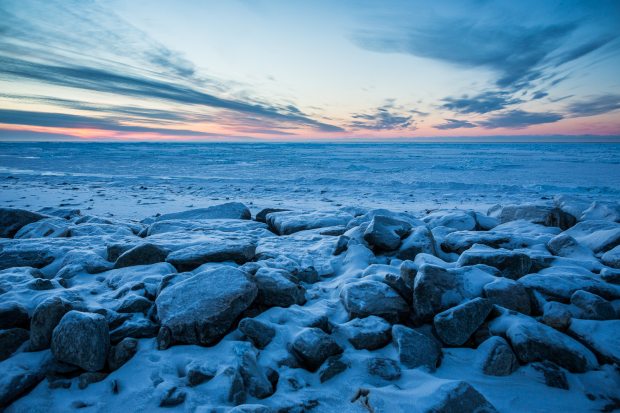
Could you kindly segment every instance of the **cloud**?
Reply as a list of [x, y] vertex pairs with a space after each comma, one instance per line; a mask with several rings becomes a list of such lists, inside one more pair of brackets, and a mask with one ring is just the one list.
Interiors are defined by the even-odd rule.
[[395, 107], [393, 100], [388, 99], [387, 103], [377, 108], [371, 113], [358, 113], [351, 115], [354, 120], [350, 123], [350, 127], [357, 130], [362, 129], [379, 131], [382, 130], [395, 130], [410, 129], [414, 128], [414, 121], [412, 116], [401, 112], [401, 107]]
[[549, 93], [542, 91], [536, 91], [532, 96], [532, 100], [538, 100], [543, 98], [549, 95], [547, 94]]
[[513, 98], [509, 93], [498, 91], [488, 91], [471, 97], [465, 95], [459, 98], [455, 98], [449, 97], [445, 98], [441, 108], [463, 114], [477, 113], [482, 114], [503, 109], [510, 105], [521, 103], [520, 99]]
[[575, 102], [570, 104], [567, 109], [571, 117], [583, 117], [599, 115], [614, 111], [620, 109], [620, 95], [616, 94], [607, 94]]
[[549, 123], [553, 123], [563, 119], [563, 116], [557, 113], [549, 112], [529, 112], [518, 109], [492, 115], [487, 119], [483, 121], [477, 122], [477, 125], [487, 129], [503, 128], [516, 129], [521, 129], [533, 125]]
[[433, 127], [436, 129], [442, 130], [446, 130], [462, 128], [472, 128], [476, 127], [476, 125], [468, 121], [463, 120], [451, 119], [445, 119], [446, 122], [442, 124], [436, 125]]

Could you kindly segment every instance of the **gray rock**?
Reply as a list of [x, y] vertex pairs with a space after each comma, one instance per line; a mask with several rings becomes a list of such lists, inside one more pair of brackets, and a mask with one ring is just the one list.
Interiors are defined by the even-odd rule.
[[480, 367], [484, 374], [494, 376], [506, 376], [511, 374], [518, 369], [519, 366], [517, 358], [507, 341], [499, 336], [492, 336], [483, 342], [477, 349]]
[[37, 213], [15, 208], [0, 208], [0, 238], [12, 238], [20, 229], [26, 225], [40, 220], [46, 218], [46, 216]]
[[487, 284], [483, 287], [485, 297], [493, 304], [528, 315], [531, 313], [531, 308], [530, 297], [527, 291], [522, 285], [515, 281], [507, 278], [500, 278]]
[[568, 301], [573, 294], [579, 290], [587, 291], [600, 296], [608, 300], [612, 300], [620, 298], [620, 286], [614, 285], [604, 281], [599, 277], [587, 271], [580, 272], [570, 269], [552, 267], [534, 274], [528, 274], [517, 281], [528, 289], [536, 290], [545, 295], [563, 301]]
[[120, 268], [138, 265], [147, 265], [165, 261], [168, 254], [167, 250], [154, 244], [149, 243], [145, 243], [136, 246], [122, 253], [116, 260], [114, 268]]
[[110, 339], [112, 343], [118, 343], [127, 337], [136, 338], [150, 338], [155, 337], [160, 329], [158, 325], [147, 319], [141, 318], [143, 319], [131, 320], [127, 321], [117, 328], [116, 328], [110, 332]]
[[328, 358], [322, 365], [318, 372], [321, 384], [329, 380], [339, 374], [345, 371], [350, 367], [350, 363], [343, 360], [342, 356], [334, 356]]
[[64, 237], [68, 236], [71, 222], [61, 218], [45, 218], [38, 221], [23, 226], [14, 236], [15, 239], [26, 239], [50, 237], [48, 238]]
[[410, 328], [400, 325], [394, 325], [392, 328], [392, 339], [399, 355], [400, 362], [408, 368], [426, 367], [431, 371], [435, 370], [439, 363], [442, 353], [439, 343], [434, 339], [424, 334]]
[[374, 357], [367, 360], [367, 369], [368, 373], [374, 376], [377, 376], [385, 380], [390, 381], [398, 380], [401, 376], [401, 369], [397, 362], [393, 360], [379, 357]]
[[391, 339], [391, 325], [381, 318], [376, 316], [370, 316], [365, 318], [356, 318], [338, 327], [338, 331], [342, 333], [353, 346], [354, 348], [359, 349], [375, 350], [383, 347], [389, 343]]
[[456, 231], [446, 235], [441, 244], [443, 250], [460, 254], [469, 249], [475, 244], [485, 245], [494, 248], [499, 248], [508, 245], [511, 241], [511, 235], [503, 232], [485, 231]]
[[256, 214], [255, 220], [259, 222], [266, 223], [267, 215], [277, 212], [281, 212], [290, 211], [286, 209], [272, 208], [264, 208]]
[[167, 256], [166, 261], [171, 264], [180, 271], [191, 271], [203, 264], [210, 262], [216, 262], [233, 261], [239, 264], [243, 264], [254, 257], [256, 249], [254, 242], [248, 239], [240, 239], [236, 240], [224, 240], [220, 243], [213, 243], [202, 245], [193, 245], [174, 251]]
[[28, 331], [24, 329], [20, 328], [12, 328], [5, 330], [0, 330], [0, 361], [4, 360], [11, 356], [24, 342], [28, 340], [30, 335]]
[[153, 303], [145, 297], [133, 294], [129, 294], [123, 301], [116, 311], [119, 313], [142, 313], [146, 314], [151, 307], [152, 307]]
[[477, 298], [437, 314], [434, 318], [434, 326], [440, 339], [446, 344], [454, 346], [459, 346], [464, 344], [469, 338], [480, 326], [484, 321], [492, 309], [492, 304], [487, 300], [483, 298]]
[[573, 227], [564, 232], [567, 235], [571, 236], [581, 244], [589, 248], [595, 253], [605, 252], [614, 248], [620, 244], [620, 223], [603, 220], [589, 220], [580, 222]]
[[16, 302], [12, 301], [5, 301], [0, 304], [0, 329], [7, 329], [16, 327], [23, 328], [29, 328], [30, 318], [27, 310], [23, 306]]
[[544, 304], [543, 310], [543, 314], [541, 321], [545, 324], [557, 330], [561, 331], [565, 331], [569, 326], [571, 321], [572, 315], [566, 305], [561, 303], [552, 301]]
[[0, 270], [2, 270], [14, 267], [23, 267], [42, 268], [53, 262], [54, 258], [48, 249], [41, 245], [35, 244], [29, 244], [27, 245], [14, 245], [14, 248], [6, 247], [0, 250]]
[[416, 254], [424, 253], [432, 255], [436, 255], [435, 241], [432, 232], [425, 226], [416, 226], [411, 232], [403, 241], [397, 254], [397, 258], [404, 260], [412, 260], [418, 255]]
[[108, 326], [104, 316], [97, 314], [80, 312], [73, 310], [64, 315], [59, 324], [54, 330], [51, 345], [52, 353], [57, 360], [78, 366], [87, 371], [98, 371], [104, 368], [110, 347], [110, 342]]
[[556, 256], [578, 258], [593, 258], [592, 250], [580, 244], [576, 239], [565, 233], [561, 233], [550, 240], [547, 244], [547, 248], [552, 254]]
[[403, 238], [407, 236], [411, 229], [411, 224], [407, 222], [389, 216], [377, 215], [371, 221], [364, 233], [364, 240], [377, 251], [392, 251], [398, 249]]
[[363, 280], [345, 285], [342, 289], [340, 296], [343, 303], [351, 318], [363, 318], [372, 315], [381, 317], [391, 322], [395, 322], [404, 317], [408, 314], [410, 310], [408, 305], [404, 299], [392, 288], [386, 284], [378, 281], [370, 280]]
[[264, 267], [257, 271], [253, 278], [258, 288], [257, 303], [267, 307], [288, 307], [295, 304], [302, 305], [306, 302], [305, 295], [306, 291], [304, 287], [290, 280], [292, 277], [287, 271]]
[[[569, 228], [576, 224], [576, 218], [559, 208], [541, 205], [524, 204], [526, 205], [506, 205], [496, 212], [498, 220], [502, 223], [518, 220], [525, 220], [537, 224], [554, 227], [560, 227], [563, 231]], [[488, 214], [492, 216], [495, 214]]]
[[532, 367], [537, 371], [542, 372], [544, 381], [547, 386], [561, 389], [568, 390], [569, 386], [565, 373], [555, 364], [551, 362], [547, 361], [532, 363]]
[[170, 331], [172, 340], [180, 343], [208, 345], [215, 343], [225, 335], [239, 315], [252, 304], [257, 294], [257, 287], [242, 271], [228, 266], [224, 266], [219, 268], [203, 272], [164, 289], [156, 299], [157, 313], [161, 321], [161, 325]]
[[279, 235], [289, 235], [300, 231], [319, 228], [338, 226], [345, 226], [353, 217], [351, 214], [340, 211], [318, 211], [308, 212], [286, 211], [284, 212], [277, 212], [268, 214], [266, 218], [267, 223], [272, 231]]
[[134, 338], [124, 338], [121, 342], [114, 346], [110, 348], [107, 360], [109, 370], [114, 371], [119, 368], [132, 358], [137, 352], [138, 346], [138, 341]]
[[504, 249], [495, 249], [485, 246], [477, 245], [462, 253], [457, 262], [458, 267], [469, 266], [478, 264], [482, 264], [494, 267], [500, 270], [503, 276], [512, 279], [517, 279], [528, 273], [532, 265], [532, 262], [529, 256], [523, 253]]
[[72, 310], [73, 306], [70, 303], [59, 297], [51, 297], [39, 304], [35, 309], [32, 316], [30, 329], [31, 333], [29, 347], [29, 351], [38, 351], [49, 348], [53, 331], [65, 314]]
[[251, 219], [251, 214], [248, 208], [244, 204], [237, 202], [231, 202], [213, 206], [174, 213], [164, 214], [157, 217], [155, 221], [174, 220], [190, 220], [213, 219], [243, 219], [247, 220]]
[[427, 413], [462, 413], [466, 412], [487, 413], [497, 413], [495, 407], [481, 394], [473, 387], [469, 384], [463, 381], [455, 381], [440, 385], [438, 389], [434, 391], [430, 399], [434, 402], [432, 406], [421, 411]]
[[608, 251], [601, 257], [601, 261], [608, 266], [616, 269], [620, 269], [620, 245], [619, 245]]
[[568, 333], [586, 345], [596, 353], [600, 360], [607, 363], [614, 363], [620, 366], [620, 346], [617, 345], [620, 343], [620, 320], [604, 320], [606, 321], [573, 319], [570, 324]]
[[264, 349], [271, 341], [275, 337], [276, 331], [274, 327], [267, 323], [253, 318], [244, 318], [239, 323], [238, 329], [259, 349]]
[[582, 314], [580, 318], [595, 320], [607, 320], [614, 319], [616, 315], [615, 309], [611, 303], [597, 295], [583, 290], [577, 290], [571, 297], [571, 303], [582, 310]]
[[294, 339], [291, 348], [292, 352], [309, 371], [316, 371], [323, 363], [328, 358], [342, 353], [343, 349], [335, 342], [333, 338], [318, 328], [304, 328]]
[[215, 370], [205, 365], [204, 363], [192, 362], [188, 367], [186, 372], [186, 376], [187, 382], [190, 387], [194, 387], [212, 379], [215, 375]]
[[239, 373], [241, 374], [245, 388], [250, 395], [259, 399], [263, 399], [272, 395], [274, 391], [273, 387], [262, 368], [258, 364], [256, 358], [256, 352], [250, 343], [240, 343], [233, 348], [238, 360]]
[[85, 389], [91, 384], [99, 382], [105, 379], [108, 375], [108, 373], [98, 372], [85, 372], [80, 375], [78, 381], [78, 389]]
[[456, 210], [441, 210], [430, 213], [421, 219], [428, 224], [430, 228], [443, 227], [451, 228], [455, 230], [471, 230], [475, 229], [477, 224], [474, 213], [470, 211]]

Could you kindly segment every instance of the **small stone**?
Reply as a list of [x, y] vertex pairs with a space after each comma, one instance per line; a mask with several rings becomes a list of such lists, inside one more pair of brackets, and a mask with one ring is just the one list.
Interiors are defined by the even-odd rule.
[[493, 336], [486, 340], [478, 347], [479, 361], [483, 373], [492, 376], [506, 376], [512, 374], [519, 366], [516, 356], [504, 338], [497, 336]]
[[343, 361], [341, 356], [334, 356], [327, 359], [326, 361], [321, 367], [319, 371], [319, 376], [321, 383], [329, 380], [335, 376], [345, 371], [351, 365], [347, 362]]
[[343, 349], [333, 340], [333, 338], [318, 328], [304, 328], [295, 338], [292, 344], [292, 352], [309, 371], [316, 371], [323, 363], [329, 357], [342, 353]]
[[368, 360], [367, 365], [367, 369], [369, 374], [376, 376], [389, 381], [398, 380], [401, 376], [401, 371], [400, 367], [397, 362], [391, 359], [382, 358], [378, 357], [373, 357]]
[[569, 390], [569, 386], [568, 381], [563, 370], [555, 364], [549, 361], [543, 361], [541, 362], [532, 363], [532, 367], [543, 374], [545, 384], [550, 387], [562, 389]]
[[107, 360], [110, 371], [115, 371], [123, 365], [133, 357], [137, 353], [138, 345], [138, 340], [131, 338], [124, 338], [121, 342], [111, 348]]
[[375, 350], [383, 347], [388, 344], [391, 338], [391, 325], [381, 318], [376, 316], [370, 316], [362, 319], [356, 318], [342, 325], [338, 328], [353, 346], [357, 349]]
[[392, 340], [398, 351], [400, 362], [408, 368], [427, 367], [430, 371], [434, 371], [437, 367], [442, 354], [440, 346], [436, 340], [424, 334], [410, 328], [400, 325], [394, 325], [392, 328]]
[[29, 331], [21, 328], [13, 328], [5, 330], [0, 330], [0, 361], [4, 360], [11, 356], [22, 344], [28, 340], [30, 335]]
[[240, 321], [238, 327], [241, 332], [259, 349], [264, 349], [271, 341], [275, 336], [276, 332], [274, 327], [267, 323], [253, 318], [245, 318]]
[[108, 375], [108, 373], [96, 372], [87, 372], [79, 375], [78, 385], [79, 389], [83, 389], [87, 388], [90, 384], [99, 382], [105, 379]]
[[480, 326], [484, 321], [493, 307], [488, 300], [481, 298], [477, 298], [437, 314], [434, 319], [434, 323], [437, 334], [442, 341], [448, 345], [459, 346], [464, 344], [469, 338]]
[[175, 386], [172, 386], [164, 392], [159, 404], [160, 407], [172, 407], [177, 406], [181, 404], [185, 401], [187, 395], [185, 391], [179, 389]]

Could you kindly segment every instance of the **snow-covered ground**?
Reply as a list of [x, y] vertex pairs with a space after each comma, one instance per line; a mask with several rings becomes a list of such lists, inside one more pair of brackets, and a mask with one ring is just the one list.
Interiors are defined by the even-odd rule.
[[27, 144], [0, 144], [0, 408], [8, 412], [123, 411], [238, 412], [577, 412], [612, 411], [620, 408], [620, 145], [248, 144]]

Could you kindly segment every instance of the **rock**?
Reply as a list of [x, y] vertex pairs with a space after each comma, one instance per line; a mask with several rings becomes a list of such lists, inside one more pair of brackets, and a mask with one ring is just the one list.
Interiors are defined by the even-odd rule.
[[492, 304], [487, 300], [483, 298], [478, 298], [464, 303], [438, 314], [434, 317], [434, 326], [440, 339], [446, 344], [454, 346], [459, 346], [464, 344], [469, 338], [480, 326], [484, 321], [492, 309]]
[[90, 384], [99, 382], [105, 379], [108, 375], [108, 373], [98, 372], [85, 372], [79, 376], [78, 385], [79, 389], [83, 389], [87, 388]]
[[167, 256], [166, 261], [171, 264], [180, 271], [191, 271], [203, 264], [209, 262], [216, 262], [233, 261], [238, 264], [242, 264], [250, 260], [254, 257], [256, 249], [254, 242], [248, 239], [241, 239], [237, 240], [224, 240], [220, 243], [216, 243], [203, 245], [195, 245], [182, 248], [171, 253]]
[[149, 243], [145, 243], [136, 246], [122, 253], [117, 259], [113, 268], [120, 268], [138, 265], [147, 265], [165, 261], [168, 254], [167, 250], [154, 244]]
[[27, 310], [23, 306], [16, 302], [12, 301], [5, 301], [0, 304], [0, 329], [8, 329], [16, 327], [23, 328], [29, 328], [30, 318]]
[[224, 204], [216, 205], [205, 208], [196, 209], [174, 213], [164, 214], [157, 217], [155, 221], [174, 220], [192, 220], [215, 219], [243, 219], [247, 220], [251, 219], [251, 214], [248, 208], [244, 204], [237, 202], [230, 202]]
[[207, 384], [218, 390], [218, 393], [222, 393], [223, 402], [231, 403], [233, 405], [239, 405], [245, 403], [247, 396], [243, 379], [239, 371], [239, 369], [231, 366], [227, 368]]
[[364, 233], [364, 240], [377, 251], [392, 251], [398, 249], [401, 243], [401, 240], [411, 231], [411, 226], [408, 222], [387, 216], [377, 215], [371, 221]]
[[110, 342], [108, 326], [104, 316], [98, 314], [86, 313], [73, 310], [63, 316], [60, 322], [53, 332], [51, 345], [52, 353], [57, 360], [78, 366], [87, 371], [98, 371], [104, 368], [110, 347]]
[[323, 363], [329, 357], [342, 353], [343, 349], [335, 342], [333, 338], [318, 328], [305, 328], [295, 336], [291, 348], [292, 352], [304, 366], [308, 371], [316, 371]]
[[35, 353], [20, 353], [3, 362], [1, 366], [2, 370], [2, 374], [0, 374], [0, 410], [6, 408], [14, 401], [26, 394], [44, 379], [50, 362], [50, 356], [49, 351]]
[[50, 237], [48, 238], [64, 237], [68, 236], [71, 223], [65, 219], [59, 218], [45, 218], [38, 221], [23, 226], [14, 236], [15, 239], [26, 239]]
[[46, 216], [37, 213], [15, 208], [0, 208], [0, 238], [11, 238], [24, 226], [42, 219], [46, 218]]
[[580, 222], [573, 227], [564, 232], [564, 234], [571, 236], [581, 244], [591, 249], [594, 253], [605, 252], [612, 249], [620, 244], [620, 224], [604, 220], [589, 220]]
[[35, 309], [32, 316], [30, 330], [31, 331], [29, 347], [29, 351], [37, 351], [49, 348], [53, 331], [65, 314], [72, 310], [73, 306], [70, 303], [59, 297], [51, 297], [38, 305]]
[[409, 313], [409, 306], [401, 296], [393, 289], [386, 284], [378, 281], [368, 280], [364, 280], [347, 284], [342, 288], [340, 296], [345, 307], [351, 318], [363, 318], [372, 315], [378, 316], [384, 318], [389, 321], [395, 322], [404, 317]]
[[54, 261], [54, 257], [50, 253], [50, 251], [43, 246], [35, 244], [21, 245], [12, 245], [6, 246], [0, 250], [0, 270], [2, 270], [14, 267], [23, 267], [42, 268], [48, 265]]
[[276, 331], [274, 327], [267, 323], [253, 318], [244, 318], [239, 323], [238, 329], [259, 349], [264, 349], [271, 341], [275, 337]]
[[568, 390], [569, 386], [565, 373], [555, 364], [551, 362], [547, 361], [532, 363], [532, 367], [543, 374], [545, 384], [550, 387], [558, 388]]
[[620, 245], [619, 245], [608, 251], [601, 257], [601, 261], [607, 266], [617, 269], [620, 269]]
[[377, 376], [388, 381], [392, 381], [400, 379], [401, 375], [401, 371], [400, 367], [397, 362], [393, 360], [379, 357], [374, 357], [367, 360], [367, 370], [370, 375]]
[[593, 350], [604, 362], [613, 363], [620, 366], [620, 346], [617, 344], [620, 343], [620, 320], [608, 320], [604, 321], [572, 319], [568, 332], [573, 336]]
[[194, 387], [212, 379], [215, 375], [215, 370], [201, 363], [193, 362], [188, 367], [186, 373], [187, 382], [190, 387]]
[[320, 382], [323, 383], [329, 380], [339, 374], [343, 372], [350, 367], [350, 363], [343, 361], [341, 356], [334, 356], [328, 358], [325, 363], [323, 363], [318, 373], [319, 374]]
[[294, 211], [287, 211], [285, 212], [276, 212], [268, 214], [266, 218], [267, 223], [272, 231], [279, 235], [289, 235], [300, 231], [318, 228], [337, 226], [345, 226], [354, 217], [348, 213], [340, 211], [331, 212], [327, 211], [300, 212]]
[[580, 221], [593, 220], [604, 220], [611, 221], [620, 222], [620, 204], [613, 202], [595, 201], [586, 209], [585, 209], [580, 217]]
[[481, 394], [476, 389], [466, 382], [462, 381], [455, 381], [440, 385], [431, 395], [415, 403], [424, 406], [428, 406], [419, 411], [426, 413], [462, 413], [466, 412], [487, 413], [497, 413], [495, 407]]
[[425, 226], [419, 226], [414, 228], [411, 232], [403, 241], [397, 254], [397, 258], [404, 260], [412, 260], [418, 255], [416, 254], [424, 253], [436, 256], [435, 241], [431, 231]]
[[400, 362], [408, 368], [427, 367], [430, 371], [434, 371], [438, 365], [442, 354], [440, 346], [436, 340], [424, 334], [410, 328], [400, 325], [394, 325], [392, 328], [392, 339], [399, 355]]
[[255, 220], [259, 222], [266, 223], [267, 215], [277, 212], [281, 212], [290, 211], [286, 209], [272, 208], [264, 208], [256, 214]]
[[151, 338], [156, 336], [159, 330], [159, 326], [148, 319], [141, 318], [143, 319], [130, 320], [123, 323], [120, 327], [116, 328], [110, 332], [110, 339], [112, 343], [118, 343], [127, 337], [136, 338]]
[[561, 267], [551, 267], [534, 274], [526, 275], [517, 281], [528, 289], [535, 290], [549, 297], [552, 297], [561, 301], [568, 301], [575, 292], [579, 290], [587, 291], [600, 296], [608, 300], [612, 300], [620, 298], [620, 287], [603, 281], [599, 276], [593, 274], [589, 271], [581, 269], [577, 267]]
[[341, 254], [347, 250], [350, 239], [349, 237], [345, 235], [341, 235], [338, 239], [335, 247], [333, 253], [334, 256], [337, 256]]
[[613, 269], [607, 268], [603, 268], [600, 273], [601, 279], [607, 283], [620, 284], [620, 270]]
[[116, 311], [119, 313], [142, 313], [146, 314], [153, 304], [151, 301], [144, 297], [133, 294], [129, 294], [123, 301]]
[[383, 347], [388, 344], [391, 339], [391, 325], [381, 318], [376, 316], [371, 316], [364, 318], [356, 318], [338, 327], [338, 331], [342, 333], [353, 346], [354, 348], [359, 349], [375, 350]]
[[570, 300], [572, 304], [579, 308], [583, 311], [582, 317], [578, 317], [594, 320], [607, 320], [614, 319], [616, 316], [615, 310], [611, 303], [605, 300], [599, 296], [582, 290], [578, 290], [572, 295]]
[[175, 386], [172, 386], [165, 390], [159, 404], [160, 407], [174, 407], [184, 403], [187, 395], [185, 391]]
[[494, 376], [506, 376], [511, 374], [518, 369], [519, 366], [517, 358], [506, 340], [498, 336], [492, 336], [481, 344], [477, 350], [479, 363], [484, 374]]
[[295, 304], [302, 305], [306, 302], [305, 295], [306, 291], [304, 287], [292, 281], [290, 274], [283, 270], [281, 270], [264, 267], [258, 270], [253, 278], [258, 288], [257, 304], [258, 303], [266, 307], [288, 307]]
[[573, 216], [556, 207], [541, 205], [523, 204], [525, 205], [509, 205], [505, 206], [496, 212], [498, 220], [502, 223], [518, 220], [523, 220], [546, 226], [555, 227], [560, 227], [563, 231], [569, 228], [576, 224], [576, 218]]
[[258, 287], [241, 271], [231, 267], [224, 266], [215, 269], [203, 272], [164, 289], [156, 299], [157, 313], [161, 321], [161, 325], [169, 330], [174, 341], [189, 344], [211, 345], [225, 335], [239, 315], [252, 304], [257, 295]]
[[580, 244], [576, 239], [565, 233], [561, 233], [550, 240], [547, 244], [547, 249], [554, 255], [563, 257], [576, 258], [593, 259], [594, 257], [590, 249]]
[[435, 228], [441, 226], [460, 231], [465, 230], [474, 230], [477, 223], [473, 213], [468, 211], [456, 210], [440, 210], [429, 214], [421, 219], [431, 228]]
[[239, 373], [241, 374], [245, 388], [250, 395], [259, 399], [263, 399], [272, 395], [274, 391], [273, 387], [262, 368], [257, 363], [255, 351], [250, 343], [240, 343], [234, 347], [234, 351], [238, 359]]
[[528, 315], [531, 313], [530, 297], [523, 285], [513, 280], [506, 278], [499, 278], [496, 280], [487, 284], [483, 287], [485, 297], [493, 304]]
[[24, 342], [28, 340], [30, 335], [28, 331], [24, 329], [20, 328], [12, 328], [5, 330], [0, 330], [0, 361], [4, 360], [11, 356]]
[[529, 256], [523, 253], [504, 249], [494, 249], [486, 246], [476, 245], [462, 253], [457, 262], [457, 266], [461, 267], [482, 264], [491, 266], [500, 270], [503, 276], [512, 279], [517, 279], [528, 273], [532, 265], [532, 262]]
[[138, 345], [138, 341], [134, 338], [124, 338], [121, 342], [111, 348], [107, 359], [108, 367], [110, 371], [115, 371], [123, 365], [133, 357], [137, 353]]
[[79, 209], [67, 208], [44, 207], [38, 210], [37, 212], [44, 215], [58, 217], [66, 220], [70, 220], [78, 217], [81, 215], [81, 211]]
[[475, 244], [485, 245], [489, 247], [496, 248], [505, 247], [510, 245], [512, 238], [509, 233], [489, 231], [487, 232], [475, 231], [458, 231], [447, 234], [441, 243], [441, 246], [444, 251], [453, 252], [460, 254], [469, 249]]

